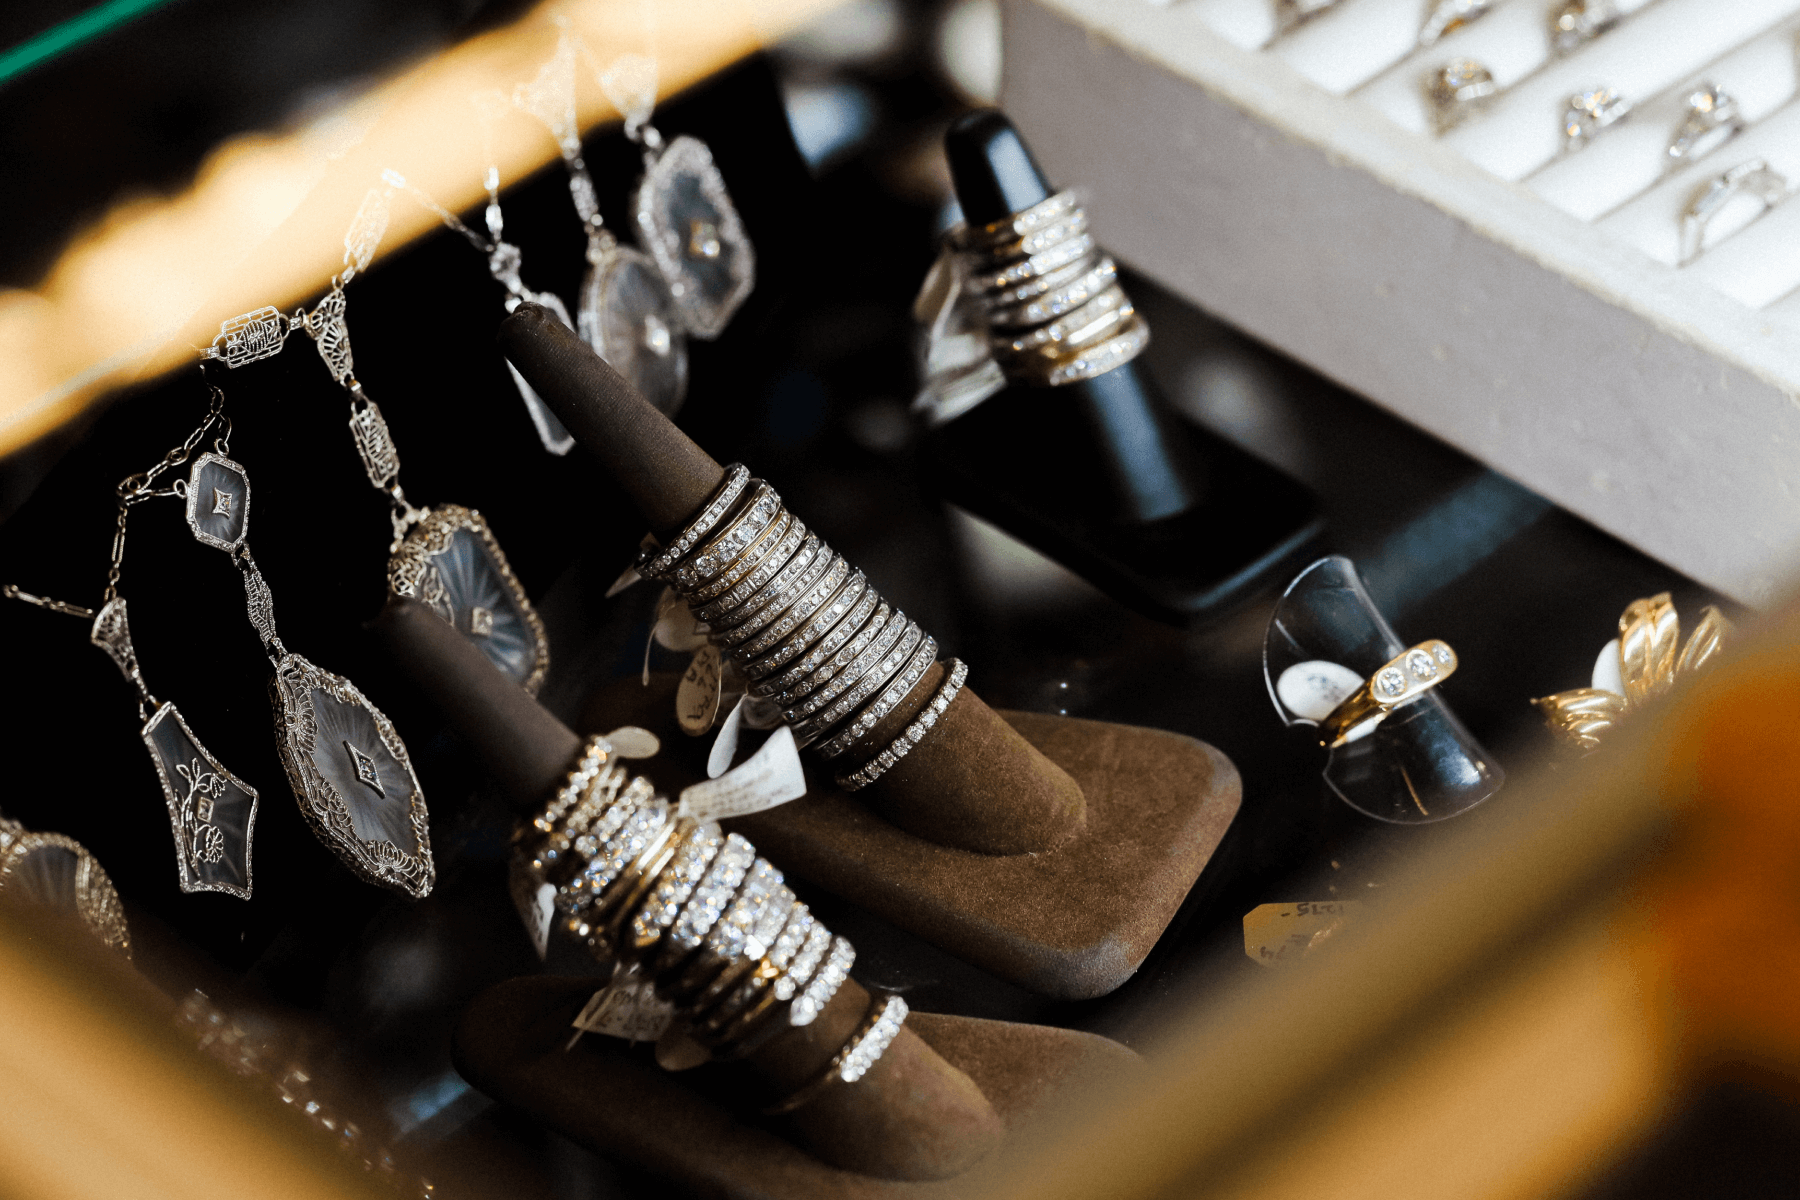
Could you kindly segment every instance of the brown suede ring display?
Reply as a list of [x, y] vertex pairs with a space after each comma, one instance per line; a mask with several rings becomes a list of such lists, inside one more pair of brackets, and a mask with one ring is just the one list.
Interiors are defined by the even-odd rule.
[[[997, 1117], [977, 1087], [904, 1026], [880, 1060], [857, 1084], [834, 1087], [788, 1118], [797, 1139], [822, 1159], [849, 1170], [901, 1179], [941, 1178], [962, 1171], [990, 1148], [1001, 1132]], [[473, 745], [521, 812], [541, 803], [567, 771], [580, 745], [578, 737], [502, 673], [476, 647], [422, 603], [393, 596], [374, 626], [399, 663], [442, 708], [452, 725]], [[861, 1019], [869, 1004], [868, 993], [849, 980], [811, 1025], [787, 1028], [758, 1049], [746, 1062], [766, 1090], [758, 1102], [786, 1095], [820, 1073]]]
[[[987, 854], [1010, 855], [1047, 851], [1079, 835], [1085, 824], [1085, 803], [1080, 785], [1011, 729], [966, 686], [907, 757], [864, 790], [868, 802], [897, 826], [932, 842]], [[505, 353], [574, 435], [624, 487], [659, 540], [670, 538], [701, 510], [723, 477], [723, 468], [643, 398], [582, 340], [545, 309], [525, 304], [501, 324], [500, 342]], [[898, 709], [888, 712], [864, 740], [865, 750], [841, 769], [853, 770], [900, 734], [935, 690], [944, 673], [941, 664], [929, 672]]]
[[[911, 1163], [888, 1161], [891, 1147], [917, 1145], [915, 1132], [891, 1123], [892, 1111], [848, 1122], [842, 1156], [867, 1164], [859, 1171], [835, 1164], [832, 1158], [803, 1151], [736, 1098], [736, 1077], [727, 1070], [672, 1074], [657, 1067], [648, 1047], [590, 1035], [569, 1046], [569, 1021], [603, 980], [529, 976], [497, 985], [475, 999], [460, 1020], [452, 1049], [457, 1069], [474, 1085], [602, 1155], [631, 1162], [670, 1181], [680, 1194], [747, 1200], [953, 1200], [967, 1195], [949, 1157], [936, 1161], [930, 1180], [916, 1169], [921, 1155], [911, 1150]], [[915, 1012], [907, 1026], [977, 1089], [1008, 1135], [1067, 1096], [1138, 1084], [1145, 1067], [1130, 1050], [1097, 1035], [1057, 1028]], [[953, 1103], [910, 1110], [936, 1127], [965, 1119], [964, 1112]], [[893, 1080], [891, 1087], [938, 1086], [929, 1080]]]

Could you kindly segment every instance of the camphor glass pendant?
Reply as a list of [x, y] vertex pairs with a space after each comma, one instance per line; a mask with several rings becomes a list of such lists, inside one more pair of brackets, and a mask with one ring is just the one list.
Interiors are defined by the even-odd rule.
[[707, 145], [688, 135], [674, 138], [649, 164], [633, 203], [640, 241], [659, 266], [688, 332], [707, 341], [718, 337], [754, 287], [755, 251]]
[[156, 762], [179, 852], [182, 891], [223, 891], [249, 900], [252, 885], [250, 850], [259, 793], [231, 774], [200, 745], [173, 704], [164, 703], [156, 710], [141, 733]]
[[198, 541], [230, 553], [236, 551], [247, 537], [247, 523], [250, 500], [250, 490], [246, 474], [241, 466], [217, 453], [206, 452], [198, 458], [190, 472], [186, 496], [186, 520]]
[[[349, 428], [370, 484], [397, 501], [396, 539], [387, 568], [390, 591], [423, 600], [480, 648], [503, 672], [535, 694], [548, 669], [548, 647], [542, 623], [480, 513], [449, 504], [419, 512], [406, 503], [399, 488], [400, 456], [382, 412], [355, 379], [342, 287], [334, 289], [304, 321], [335, 380], [350, 390], [352, 399]], [[358, 235], [355, 227], [345, 242], [350, 246]]]
[[272, 687], [276, 704], [279, 753], [306, 822], [346, 865], [366, 881], [398, 890], [416, 899], [429, 895], [434, 879], [425, 802], [406, 749], [390, 721], [346, 679], [323, 670], [301, 656], [289, 653], [279, 661]]
[[549, 655], [544, 627], [481, 514], [456, 505], [439, 505], [430, 510], [409, 532], [389, 563], [389, 586], [395, 594], [419, 599], [479, 647], [489, 660], [533, 695], [541, 685], [548, 668]]
[[688, 365], [684, 316], [655, 262], [640, 251], [613, 242], [598, 252], [582, 283], [577, 331], [609, 365], [623, 376], [665, 416], [675, 416], [685, 397]]
[[[140, 733], [151, 757], [164, 795], [176, 849], [179, 883], [183, 892], [220, 891], [248, 900], [252, 894], [252, 847], [258, 792], [231, 773], [199, 743], [174, 704], [153, 702], [154, 708]], [[118, 596], [103, 606], [96, 618], [89, 638], [115, 661], [128, 680], [142, 688], [142, 678], [131, 641], [125, 599]]]
[[404, 745], [391, 723], [348, 681], [287, 650], [276, 632], [271, 592], [246, 547], [250, 489], [244, 468], [222, 455], [208, 452], [196, 460], [186, 483], [187, 519], [197, 539], [231, 553], [244, 578], [249, 619], [276, 666], [272, 685], [279, 754], [305, 821], [348, 868], [367, 881], [420, 898], [430, 893], [434, 878], [424, 799]]
[[129, 932], [124, 912], [110, 877], [87, 849], [65, 834], [32, 832], [16, 822], [0, 816], [0, 889], [10, 897], [76, 917], [106, 945], [130, 958]]

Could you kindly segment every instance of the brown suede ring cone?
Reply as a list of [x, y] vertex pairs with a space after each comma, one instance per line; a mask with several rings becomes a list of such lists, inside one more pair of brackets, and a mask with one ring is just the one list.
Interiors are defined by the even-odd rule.
[[540, 802], [562, 781], [582, 741], [530, 695], [506, 676], [473, 644], [423, 603], [392, 595], [372, 627], [402, 668], [444, 711], [521, 812]]
[[643, 398], [583, 340], [546, 308], [525, 303], [501, 323], [499, 340], [504, 353], [564, 423], [569, 432], [606, 468], [638, 506], [652, 532], [664, 540], [676, 532], [702, 507], [724, 474], [719, 464]]
[[[730, 1069], [707, 1067], [673, 1075], [656, 1067], [648, 1047], [590, 1034], [569, 1048], [570, 1021], [603, 980], [531, 976], [501, 983], [476, 997], [462, 1015], [454, 1036], [453, 1055], [459, 1073], [482, 1091], [523, 1111], [603, 1156], [626, 1161], [671, 1181], [679, 1194], [745, 1200], [968, 1200], [966, 1180], [904, 1181], [832, 1167], [775, 1132], [786, 1127], [760, 1119], [744, 1103]], [[1092, 1095], [1096, 1088], [1140, 1087], [1145, 1066], [1130, 1050], [1095, 1035], [1055, 1028], [915, 1012], [905, 1029], [975, 1085], [1008, 1134], [1022, 1128], [1072, 1094]], [[905, 1075], [904, 1061], [891, 1047], [883, 1062]], [[945, 1107], [938, 1116], [945, 1124], [960, 1119], [955, 1109]]]
[[[986, 854], [1009, 855], [1050, 850], [1077, 836], [1083, 829], [1085, 804], [1081, 788], [1070, 775], [1031, 746], [965, 687], [936, 725], [905, 759], [860, 793], [898, 827], [937, 843]], [[671, 536], [701, 509], [723, 475], [722, 467], [643, 398], [575, 333], [542, 307], [522, 305], [499, 327], [502, 350], [581, 443], [600, 460], [634, 499], [657, 537]], [[931, 697], [943, 672], [939, 667], [910, 696], [911, 703], [887, 715], [864, 740], [865, 753], [833, 767], [851, 771], [893, 741]]]
[[[998, 1143], [1003, 1128], [991, 1105], [968, 1076], [943, 1060], [904, 1025], [877, 1063], [856, 1084], [833, 1083], [824, 1094], [787, 1116], [799, 1142], [823, 1162], [848, 1170], [884, 1178], [916, 1180], [949, 1178], [966, 1170]], [[814, 1079], [856, 1029], [870, 1006], [870, 994], [850, 979], [811, 1025], [789, 1031], [749, 1060], [785, 1096]]]
[[[798, 1136], [823, 1157], [846, 1169], [905, 1179], [938, 1178], [964, 1169], [988, 1150], [998, 1135], [997, 1119], [974, 1083], [903, 1028], [878, 1065], [855, 1085], [835, 1086], [789, 1118]], [[522, 809], [543, 800], [568, 770], [581, 741], [450, 625], [418, 601], [393, 596], [374, 626], [396, 659], [439, 704]], [[869, 1006], [867, 992], [850, 980], [811, 1025], [783, 1031], [758, 1050], [749, 1061], [772, 1099], [791, 1093], [823, 1070]]]
[[[895, 826], [932, 841], [992, 855], [1013, 855], [1052, 849], [1080, 835], [1086, 824], [1086, 803], [1079, 783], [1023, 738], [968, 687], [964, 687], [940, 715], [931, 733], [865, 791], [870, 804]], [[896, 721], [891, 713], [870, 740], [879, 748], [903, 730], [912, 715]], [[916, 693], [920, 705], [930, 701], [941, 664]]]

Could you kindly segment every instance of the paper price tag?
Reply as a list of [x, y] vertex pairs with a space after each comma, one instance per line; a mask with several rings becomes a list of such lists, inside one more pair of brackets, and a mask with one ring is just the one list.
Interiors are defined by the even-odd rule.
[[1322, 949], [1329, 940], [1358, 918], [1364, 904], [1359, 901], [1347, 901], [1272, 903], [1260, 905], [1246, 914], [1243, 920], [1245, 953], [1251, 958], [1266, 965], [1301, 959]]
[[616, 757], [626, 759], [645, 759], [653, 757], [660, 752], [660, 741], [654, 733], [637, 726], [624, 726], [607, 733], [604, 738], [610, 745], [612, 754]]
[[682, 792], [678, 804], [678, 814], [704, 823], [767, 810], [805, 794], [806, 782], [791, 729], [783, 726], [746, 762], [718, 778], [693, 785]]
[[695, 650], [707, 643], [711, 626], [697, 620], [686, 604], [672, 588], [666, 588], [659, 601], [652, 637], [656, 643], [672, 651], [681, 652]]
[[536, 880], [521, 860], [516, 859], [509, 865], [509, 891], [522, 922], [540, 960], [546, 959], [549, 930], [554, 911], [555, 885]]
[[709, 779], [717, 779], [729, 770], [737, 752], [740, 731], [744, 724], [745, 703], [748, 698], [747, 693], [737, 701], [728, 717], [721, 724], [708, 757], [707, 774]]
[[722, 696], [722, 661], [718, 648], [707, 643], [696, 652], [678, 686], [676, 698], [676, 715], [682, 730], [690, 736], [700, 737], [710, 730], [717, 716]]
[[674, 1021], [674, 1005], [656, 996], [649, 982], [633, 982], [599, 989], [589, 1000], [572, 1022], [574, 1028], [634, 1042], [659, 1040]]
[[640, 582], [643, 578], [634, 565], [625, 569], [606, 590], [603, 598], [610, 599]]
[[[644, 577], [638, 571], [634, 564], [626, 568], [609, 587], [603, 598], [610, 599], [640, 582]], [[660, 544], [652, 534], [646, 533], [640, 541], [639, 548], [641, 552], [653, 552], [660, 549]]]

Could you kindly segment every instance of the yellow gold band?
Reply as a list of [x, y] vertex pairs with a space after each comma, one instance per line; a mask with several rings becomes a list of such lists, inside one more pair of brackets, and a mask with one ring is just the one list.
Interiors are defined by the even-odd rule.
[[1459, 660], [1449, 645], [1441, 640], [1431, 639], [1413, 646], [1374, 672], [1359, 688], [1332, 710], [1321, 723], [1321, 745], [1331, 749], [1343, 745], [1351, 733], [1367, 723], [1381, 721], [1397, 709], [1419, 698], [1454, 673]]

